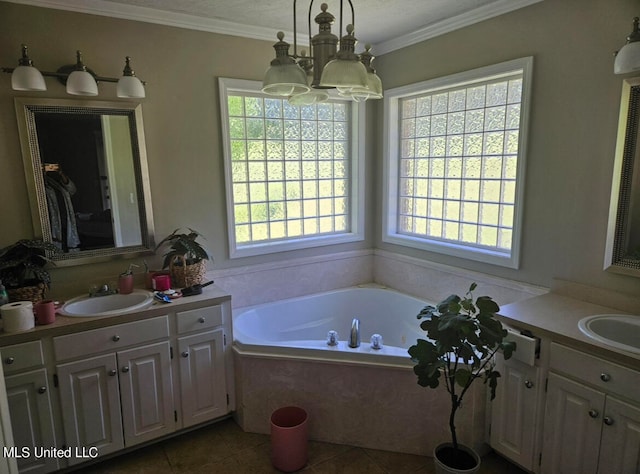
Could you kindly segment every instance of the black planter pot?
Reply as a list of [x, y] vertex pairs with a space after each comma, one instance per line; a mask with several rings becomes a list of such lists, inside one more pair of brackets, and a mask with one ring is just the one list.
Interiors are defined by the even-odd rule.
[[436, 474], [470, 474], [478, 472], [481, 460], [479, 455], [472, 449], [463, 445], [459, 445], [457, 450], [454, 448], [452, 443], [442, 443], [434, 448], [434, 462]]

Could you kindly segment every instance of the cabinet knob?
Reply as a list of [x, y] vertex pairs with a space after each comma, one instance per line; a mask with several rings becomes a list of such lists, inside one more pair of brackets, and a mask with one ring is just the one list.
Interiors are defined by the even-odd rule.
[[189, 352], [187, 351], [182, 352], [181, 354], [183, 358], [188, 358], [189, 356]]
[[112, 339], [114, 342], [118, 342], [120, 340], [120, 336], [116, 335], [115, 334], [112, 338]]
[[614, 424], [614, 422], [613, 418], [609, 417], [610, 416], [605, 416], [603, 419], [603, 423], [604, 421], [605, 425], [610, 426]]
[[607, 382], [610, 381], [611, 377], [609, 374], [605, 373], [601, 373], [600, 378], [603, 382]]
[[110, 376], [115, 376], [117, 373], [118, 372], [114, 369], [113, 369], [108, 372], [109, 377]]
[[129, 372], [130, 368], [127, 366], [123, 366], [121, 369], [122, 372], [125, 373]]
[[599, 416], [599, 412], [597, 410], [593, 409], [590, 409], [588, 413], [591, 418], [597, 418]]
[[15, 359], [14, 357], [7, 357], [5, 360], [5, 364], [9, 365], [14, 363]]
[[527, 379], [524, 383], [525, 387], [529, 389], [533, 387], [534, 386], [533, 382]]
[[198, 320], [199, 323], [205, 323], [205, 319], [204, 317], [200, 317]]
[[40, 394], [44, 394], [47, 390], [47, 387], [46, 386], [42, 386], [38, 389], [38, 393]]

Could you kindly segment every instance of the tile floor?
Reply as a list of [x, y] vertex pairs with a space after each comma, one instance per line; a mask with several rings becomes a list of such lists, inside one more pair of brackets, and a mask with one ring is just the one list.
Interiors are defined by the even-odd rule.
[[[272, 467], [270, 459], [270, 439], [268, 435], [246, 433], [230, 418], [185, 434], [73, 471], [77, 473], [98, 474], [167, 474], [171, 473], [192, 474], [202, 473], [240, 474], [279, 473]], [[319, 442], [309, 441], [309, 464], [301, 471], [307, 473], [379, 474], [386, 473], [402, 474], [409, 473], [430, 474], [434, 472], [432, 460], [426, 457]], [[495, 454], [489, 454], [483, 459], [480, 474], [522, 474], [526, 473]]]

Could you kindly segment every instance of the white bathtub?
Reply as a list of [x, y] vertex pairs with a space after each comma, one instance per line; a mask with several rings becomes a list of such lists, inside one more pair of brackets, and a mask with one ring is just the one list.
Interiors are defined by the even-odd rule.
[[[284, 406], [294, 405], [304, 408], [310, 416], [310, 438], [314, 440], [422, 455], [431, 455], [436, 445], [449, 440], [448, 423], [450, 398], [444, 387], [438, 390], [426, 390], [418, 385], [407, 350], [419, 338], [424, 337], [416, 316], [427, 302], [382, 287], [362, 287], [345, 289], [280, 301], [234, 311], [234, 366], [237, 411], [233, 415], [246, 432], [270, 434], [270, 413]], [[486, 403], [486, 385], [476, 384], [466, 397], [465, 414], [457, 425], [459, 440], [483, 453]], [[347, 341], [353, 317], [360, 318], [361, 346], [356, 349], [348, 348]], [[382, 334], [384, 347], [380, 350], [370, 349], [370, 336], [375, 333]], [[333, 348], [325, 343], [328, 330], [338, 331], [339, 345]]]
[[[283, 357], [328, 360], [338, 360], [344, 363], [396, 365], [407, 366], [412, 364], [406, 350], [425, 334], [419, 327], [419, 320], [415, 317], [428, 302], [392, 290], [379, 287], [354, 287], [269, 303], [238, 310], [234, 316], [233, 329], [236, 350], [242, 353], [257, 353]], [[360, 320], [361, 346], [353, 349], [347, 345], [352, 321], [355, 317]], [[383, 345], [382, 349], [372, 349], [370, 337], [374, 334], [382, 335]], [[338, 346], [327, 345], [327, 334], [332, 330], [338, 333]]]

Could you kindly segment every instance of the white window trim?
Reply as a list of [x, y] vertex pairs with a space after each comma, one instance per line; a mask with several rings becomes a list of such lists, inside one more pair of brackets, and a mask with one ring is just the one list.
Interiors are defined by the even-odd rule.
[[238, 247], [235, 237], [235, 219], [234, 214], [231, 157], [231, 150], [229, 136], [229, 115], [227, 97], [229, 92], [235, 92], [255, 94], [260, 93], [261, 83], [256, 81], [226, 78], [218, 77], [221, 114], [221, 122], [226, 194], [227, 224], [230, 258], [237, 258], [316, 247], [360, 241], [364, 241], [365, 144], [365, 102], [353, 103], [351, 120], [352, 132], [351, 142], [350, 219], [350, 232], [330, 235], [323, 235], [284, 239], [280, 241], [263, 242], [245, 245]]
[[[511, 268], [519, 268], [522, 231], [522, 221], [529, 113], [530, 105], [533, 57], [525, 57], [456, 74], [396, 88], [385, 91], [384, 106], [384, 134], [383, 195], [383, 216], [382, 241], [395, 244]], [[523, 70], [523, 83], [516, 183], [512, 245], [510, 253], [469, 246], [463, 244], [405, 235], [397, 232], [399, 145], [399, 102], [402, 98], [423, 92], [431, 92], [456, 86], [463, 86], [476, 80], [507, 75], [519, 70]]]

